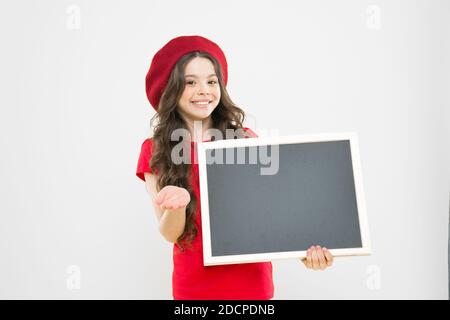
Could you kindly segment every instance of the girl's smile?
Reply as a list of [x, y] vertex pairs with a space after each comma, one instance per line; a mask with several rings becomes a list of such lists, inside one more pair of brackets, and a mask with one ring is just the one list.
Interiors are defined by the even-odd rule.
[[201, 100], [195, 100], [190, 102], [196, 107], [203, 108], [208, 108], [212, 102], [213, 101], [208, 99], [206, 99]]

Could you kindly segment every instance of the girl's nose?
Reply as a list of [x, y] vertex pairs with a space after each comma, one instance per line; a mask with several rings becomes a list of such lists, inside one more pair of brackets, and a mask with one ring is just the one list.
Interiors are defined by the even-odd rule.
[[208, 86], [202, 85], [200, 85], [199, 94], [209, 94], [209, 90]]

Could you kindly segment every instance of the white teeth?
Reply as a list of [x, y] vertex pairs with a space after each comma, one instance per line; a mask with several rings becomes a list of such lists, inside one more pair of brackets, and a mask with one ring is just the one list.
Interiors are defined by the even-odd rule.
[[194, 104], [203, 105], [207, 105], [211, 102], [191, 102]]

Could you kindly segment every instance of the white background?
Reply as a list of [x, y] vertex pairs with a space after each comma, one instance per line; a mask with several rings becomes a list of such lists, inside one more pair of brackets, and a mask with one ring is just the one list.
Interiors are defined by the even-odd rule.
[[154, 112], [145, 97], [144, 79], [154, 53], [174, 36], [198, 34], [211, 39], [222, 47], [229, 61], [229, 92], [232, 99], [248, 113], [247, 125], [262, 135], [265, 130], [276, 129], [282, 134], [309, 134], [325, 132], [354, 131], [359, 135], [363, 179], [373, 251], [373, 256], [336, 259], [334, 266], [324, 272], [309, 271], [297, 260], [274, 261], [275, 299], [448, 299], [447, 251], [450, 162], [450, 1], [349, 1], [134, 1], [2, 1], [0, 5], [1, 72], [0, 119], [0, 298], [5, 299], [171, 299], [172, 246], [159, 235], [150, 199], [135, 172], [141, 144], [150, 133], [149, 121]]

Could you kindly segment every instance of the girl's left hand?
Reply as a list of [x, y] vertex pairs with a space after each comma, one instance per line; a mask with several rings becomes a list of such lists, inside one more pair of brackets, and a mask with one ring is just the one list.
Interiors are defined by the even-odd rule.
[[319, 270], [324, 270], [328, 267], [332, 266], [333, 262], [333, 257], [329, 251], [325, 248], [321, 248], [320, 246], [311, 246], [307, 251], [307, 257], [300, 260], [305, 264], [308, 269]]

